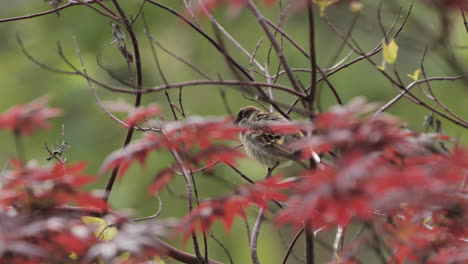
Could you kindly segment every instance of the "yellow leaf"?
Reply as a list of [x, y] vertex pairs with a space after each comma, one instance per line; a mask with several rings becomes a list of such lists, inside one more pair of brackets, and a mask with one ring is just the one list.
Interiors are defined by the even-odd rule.
[[388, 63], [390, 64], [394, 64], [397, 58], [398, 54], [398, 50], [399, 48], [394, 39], [392, 39], [388, 44], [388, 46], [384, 41], [382, 45], [383, 51], [384, 60]]
[[157, 264], [166, 264], [166, 262], [159, 257], [154, 257], [153, 259], [156, 263]]
[[350, 7], [352, 12], [357, 13], [361, 12], [362, 8], [363, 10], [364, 5], [363, 3], [358, 1], [359, 2], [356, 2], [354, 1], [350, 3]]
[[417, 81], [419, 79], [419, 75], [421, 71], [421, 69], [417, 69], [412, 75], [410, 74], [408, 74], [408, 78], [409, 77], [415, 81]]
[[337, 0], [312, 0], [312, 2], [316, 4], [319, 7], [320, 11], [320, 16], [323, 17], [325, 16], [325, 12], [326, 8], [331, 5], [339, 1]]
[[385, 71], [385, 63], [382, 63], [384, 64], [380, 66], [376, 66], [379, 70], [384, 71]]
[[432, 219], [432, 217], [430, 216], [426, 218], [425, 217], [424, 222], [425, 224], [429, 223]]
[[85, 224], [93, 226], [96, 228], [94, 232], [95, 236], [102, 240], [109, 240], [113, 239], [116, 235], [118, 230], [114, 227], [110, 227], [105, 220], [95, 217], [84, 216], [83, 218], [82, 216], [82, 220]]
[[69, 258], [73, 260], [77, 260], [78, 258], [77, 254], [73, 252], [69, 255]]
[[129, 252], [126, 252], [122, 254], [117, 258], [121, 261], [124, 262], [128, 260], [129, 260], [130, 256], [131, 256]]

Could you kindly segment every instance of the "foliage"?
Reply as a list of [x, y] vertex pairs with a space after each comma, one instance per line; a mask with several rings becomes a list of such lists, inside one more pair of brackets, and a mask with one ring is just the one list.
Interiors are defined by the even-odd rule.
[[[221, 222], [225, 232], [230, 233], [237, 218], [244, 220], [249, 237], [248, 246], [252, 264], [260, 264], [257, 246], [259, 236], [265, 235], [260, 227], [264, 221], [272, 221], [276, 230], [284, 230], [291, 226], [299, 233], [289, 244], [282, 263], [287, 262], [300, 235], [305, 235], [305, 259], [300, 261], [307, 264], [317, 263], [313, 244], [320, 241], [332, 252], [331, 263], [365, 263], [367, 259], [360, 256], [374, 254], [381, 263], [464, 263], [468, 261], [468, 150], [453, 137], [443, 133], [440, 117], [466, 130], [468, 122], [440, 101], [429, 83], [435, 81], [466, 81], [466, 73], [462, 71], [459, 76], [428, 77], [424, 67], [425, 50], [420, 69], [408, 75], [413, 82], [408, 84], [401, 80], [397, 63], [400, 55], [396, 40], [412, 12], [410, 8], [399, 29], [386, 31], [378, 11], [384, 38], [373, 51], [365, 53], [350, 34], [344, 35], [327, 17], [328, 10], [339, 4], [349, 4], [352, 12], [360, 13], [364, 4], [360, 1], [293, 1], [297, 17], [306, 14], [308, 21], [309, 50], [305, 50], [284, 31], [281, 22], [277, 25], [266, 18], [252, 0], [202, 0], [177, 11], [158, 1], [144, 0], [134, 15], [127, 15], [127, 9], [117, 1], [49, 1], [52, 10], [27, 16], [0, 20], [5, 23], [55, 13], [67, 8], [83, 5], [111, 20], [114, 38], [109, 45], [117, 45], [116, 53], [128, 67], [129, 82], [105, 66], [98, 56], [98, 65], [125, 88], [104, 83], [88, 73], [77, 40], [75, 46], [81, 67], [75, 66], [59, 45], [58, 53], [68, 71], [42, 63], [31, 55], [19, 39], [23, 53], [34, 63], [52, 72], [80, 76], [86, 81], [100, 108], [114, 121], [127, 129], [123, 147], [107, 155], [96, 175], [85, 174], [87, 161], [69, 163], [61, 157], [68, 148], [63, 130], [59, 150], [50, 151], [49, 166], [26, 160], [22, 140], [41, 129], [50, 128], [49, 119], [59, 115], [62, 110], [47, 106], [50, 98], [46, 96], [13, 107], [0, 114], [0, 129], [14, 134], [18, 157], [8, 160], [0, 178], [0, 263], [28, 264], [44, 263], [162, 263], [165, 257], [184, 263], [221, 263], [214, 260], [209, 242], [211, 238], [223, 247], [232, 261], [230, 251], [213, 234], [216, 225]], [[176, 55], [173, 57], [207, 78], [172, 84], [165, 77], [154, 48], [155, 43], [144, 22], [155, 63], [165, 85], [150, 88], [143, 85], [143, 54], [135, 26], [146, 6], [157, 7], [174, 15], [208, 41], [212, 50], [221, 54], [235, 79], [210, 78], [200, 69]], [[185, 111], [183, 94], [194, 85], [212, 85], [231, 86], [255, 103], [278, 112], [291, 121], [267, 124], [249, 128], [233, 125], [231, 117], [199, 117]], [[253, 181], [241, 171], [239, 164], [245, 156], [237, 144], [238, 135], [249, 129], [270, 133], [301, 134], [300, 138], [285, 147], [299, 154], [294, 163], [295, 171], [269, 168], [264, 180]], [[173, 161], [162, 164], [162, 169], [154, 172], [146, 193], [158, 196], [160, 207], [153, 216], [137, 219], [113, 209], [108, 200], [116, 180], [130, 177], [128, 171], [133, 166], [145, 166], [151, 158], [162, 153], [172, 156]], [[369, 103], [361, 97], [345, 101], [330, 76], [364, 59], [398, 91], [398, 95], [384, 105]], [[248, 52], [218, 24], [213, 15], [221, 4], [250, 11], [263, 30], [270, 45], [266, 64]], [[328, 70], [317, 64], [315, 39], [317, 18], [331, 28], [356, 57], [352, 60], [348, 55]], [[214, 177], [216, 167], [230, 168], [249, 183], [235, 186], [221, 196], [202, 197], [197, 184], [202, 173]], [[160, 218], [162, 202], [158, 195], [179, 178], [184, 181], [187, 210], [183, 218], [139, 222]], [[429, 112], [426, 131], [418, 132], [410, 129], [398, 118], [382, 113], [404, 97]], [[444, 7], [438, 11], [442, 19], [454, 9], [460, 10], [466, 24], [464, 11], [468, 9], [465, 1], [421, 1], [430, 6]], [[305, 56], [310, 68], [293, 68], [284, 52], [285, 40]], [[122, 101], [102, 101], [93, 86], [133, 96], [133, 105]], [[170, 112], [155, 104], [144, 105], [142, 99], [146, 93], [164, 93]], [[319, 106], [322, 81], [337, 102], [326, 112]], [[109, 174], [104, 191], [90, 191], [90, 185], [98, 179], [99, 174]], [[224, 37], [249, 59], [247, 65], [230, 53]], [[337, 229], [336, 236], [331, 246], [319, 239], [318, 233]], [[456, 69], [463, 69], [447, 48], [444, 59]], [[213, 37], [205, 31], [199, 22], [208, 19], [215, 28]], [[191, 240], [194, 255], [178, 249], [167, 242], [183, 247]], [[343, 239], [352, 226], [362, 228], [353, 238]], [[311, 84], [305, 88], [297, 76], [305, 71]], [[259, 213], [252, 228], [248, 223], [251, 212]], [[382, 67], [373, 61], [373, 56], [382, 53]], [[231, 98], [221, 93], [228, 110]], [[279, 1], [259, 1], [269, 7]], [[171, 90], [179, 89], [177, 103]], [[128, 113], [123, 120], [113, 112]], [[421, 93], [413, 93], [412, 87], [418, 87]], [[141, 133], [140, 139], [132, 139], [137, 132]], [[276, 54], [277, 63], [269, 58]], [[386, 70], [385, 62], [393, 66]]]

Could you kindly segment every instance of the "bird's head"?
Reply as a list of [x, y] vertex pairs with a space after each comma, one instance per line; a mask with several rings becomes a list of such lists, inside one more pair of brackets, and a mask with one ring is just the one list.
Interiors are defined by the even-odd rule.
[[258, 113], [264, 112], [263, 111], [256, 107], [252, 106], [248, 106], [240, 109], [238, 113], [236, 118], [233, 123], [237, 125], [245, 126], [251, 122], [253, 117]]

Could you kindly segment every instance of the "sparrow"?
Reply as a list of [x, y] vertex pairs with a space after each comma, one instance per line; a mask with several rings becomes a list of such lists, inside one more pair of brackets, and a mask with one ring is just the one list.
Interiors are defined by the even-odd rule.
[[241, 109], [238, 113], [236, 118], [233, 123], [246, 129], [240, 133], [239, 137], [248, 155], [270, 170], [280, 166], [289, 165], [291, 161], [298, 160], [301, 151], [296, 151], [288, 147], [291, 143], [304, 137], [303, 133], [297, 130], [297, 133], [282, 134], [273, 132], [268, 126], [271, 125], [281, 125], [281, 123], [289, 123], [290, 121], [279, 114], [274, 112], [267, 112], [253, 106], [248, 106]]

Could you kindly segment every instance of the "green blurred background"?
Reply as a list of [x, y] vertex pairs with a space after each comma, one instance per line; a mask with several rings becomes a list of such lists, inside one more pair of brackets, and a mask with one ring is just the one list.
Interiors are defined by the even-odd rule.
[[[0, 24], [0, 113], [15, 105], [32, 100], [46, 94], [54, 96], [50, 105], [64, 109], [63, 115], [53, 120], [53, 128], [24, 138], [26, 157], [45, 164], [48, 155], [43, 142], [53, 145], [60, 137], [60, 126], [65, 123], [66, 137], [71, 149], [64, 154], [69, 162], [84, 160], [89, 162], [88, 172], [99, 177], [99, 184], [93, 187], [103, 189], [109, 173], [99, 174], [99, 168], [107, 155], [121, 146], [126, 130], [112, 120], [99, 108], [84, 79], [76, 76], [54, 74], [39, 67], [25, 57], [16, 41], [16, 37], [19, 33], [27, 50], [40, 61], [56, 68], [68, 69], [57, 54], [57, 41], [61, 42], [64, 52], [75, 65], [79, 66], [72, 37], [77, 37], [88, 72], [95, 78], [118, 86], [96, 63], [96, 54], [102, 55], [103, 61], [128, 81], [127, 66], [114, 45], [108, 45], [112, 38], [110, 21], [84, 6], [76, 6], [47, 16]], [[407, 75], [418, 69], [424, 48], [435, 41], [428, 32], [450, 39], [450, 45], [466, 47], [452, 49], [461, 65], [468, 61], [468, 39], [459, 10], [453, 10], [450, 31], [444, 30], [434, 10], [416, 1], [412, 16], [397, 41], [400, 47], [397, 64], [404, 82], [408, 84], [412, 81]], [[222, 56], [204, 39], [169, 13], [147, 3], [144, 11], [151, 33], [164, 47], [193, 63], [215, 79], [218, 73], [225, 79], [233, 78]], [[168, 153], [159, 152], [151, 155], [145, 167], [133, 166], [121, 181], [116, 184], [110, 199], [113, 207], [120, 211], [130, 211], [136, 217], [153, 214], [158, 208], [157, 200], [147, 194], [147, 187], [156, 173], [174, 162]], [[345, 101], [357, 96], [365, 96], [371, 101], [386, 102], [398, 93], [369, 62], [362, 61], [329, 78]], [[249, 10], [239, 10], [238, 14], [225, 6], [216, 10], [215, 16], [223, 25], [248, 51], [253, 52], [259, 39], [265, 37]], [[220, 116], [227, 114], [217, 86], [195, 86], [184, 89], [184, 108], [189, 115]], [[366, 52], [372, 49], [383, 39], [377, 21], [378, 1], [364, 1], [364, 8], [352, 35]], [[244, 182], [228, 168], [218, 165], [213, 171], [216, 176], [197, 175], [197, 184], [202, 198], [224, 195], [233, 189], [220, 178], [237, 185]], [[441, 101], [462, 117], [468, 117], [467, 82], [434, 82], [432, 86]], [[239, 218], [228, 235], [219, 224], [215, 226], [214, 234], [223, 241], [233, 255], [235, 263], [250, 263], [248, 243], [243, 222]], [[259, 255], [262, 263], [279, 263], [285, 252], [285, 245], [271, 222], [267, 221], [262, 228], [259, 244]], [[331, 66], [330, 61], [342, 42], [317, 16], [317, 47], [318, 63], [323, 67]], [[163, 81], [157, 71], [141, 20], [134, 25], [142, 47], [145, 86], [162, 85]], [[0, 19], [48, 10], [49, 5], [43, 1], [17, 0], [0, 0]], [[169, 82], [176, 82], [201, 79], [199, 75], [157, 48], [158, 55], [165, 75]], [[405, 120], [410, 128], [422, 131], [425, 116], [430, 112], [404, 99], [390, 108], [389, 112]], [[292, 10], [286, 21], [285, 30], [307, 50], [307, 16], [302, 10]], [[429, 50], [425, 65], [428, 76], [453, 76], [458, 75], [435, 50]], [[161, 195], [163, 206], [161, 218], [180, 217], [186, 214], [187, 203], [164, 191]], [[344, 32], [348, 29], [354, 15], [347, 4], [331, 6], [327, 11], [328, 18]], [[383, 24], [389, 28], [401, 3], [405, 15], [410, 1], [383, 1]], [[0, 131], [0, 159], [3, 163], [16, 152], [13, 136], [5, 131]], [[244, 98], [239, 90], [223, 87], [234, 113], [241, 107], [252, 103]], [[285, 52], [292, 67], [309, 67], [309, 62], [290, 45], [286, 43]], [[262, 178], [265, 170], [251, 160], [240, 161], [240, 169], [254, 179]], [[144, 103], [158, 103], [162, 108], [165, 119], [172, 119], [164, 93], [144, 95]], [[444, 131], [464, 143], [468, 142], [466, 130], [442, 119]], [[97, 88], [99, 96], [107, 101], [121, 98], [132, 104], [132, 96], [113, 93]], [[323, 85], [320, 100], [323, 110], [336, 103], [327, 86]], [[210, 258], [226, 262], [227, 258], [219, 246], [210, 239]], [[183, 179], [177, 178], [170, 185], [175, 194], [183, 194], [185, 190]], [[259, 4], [265, 15], [274, 21], [278, 21], [277, 7], [265, 7]], [[135, 14], [138, 1], [122, 1], [128, 14]], [[264, 40], [258, 52], [258, 60], [263, 64], [269, 47]], [[332, 258], [330, 254], [317, 244], [320, 264]], [[228, 43], [229, 51], [246, 66], [249, 61]], [[161, 2], [183, 11], [183, 1], [166, 0]], [[295, 230], [284, 228], [281, 233], [284, 240], [289, 241]], [[207, 19], [201, 18], [201, 24], [212, 35], [212, 27]], [[285, 94], [277, 93], [276, 97], [288, 103], [293, 100]], [[298, 73], [302, 83], [308, 83], [309, 74]], [[293, 175], [298, 168], [282, 168], [283, 173]], [[190, 242], [183, 248], [177, 240], [171, 243], [192, 252]], [[254, 210], [248, 213], [252, 227], [256, 213]], [[331, 231], [320, 234], [329, 241], [333, 235]], [[381, 64], [381, 54], [372, 57], [376, 63]], [[287, 79], [283, 78], [279, 83], [290, 86]], [[171, 91], [171, 95], [176, 99], [177, 91]], [[350, 50], [346, 47], [340, 58]]]

